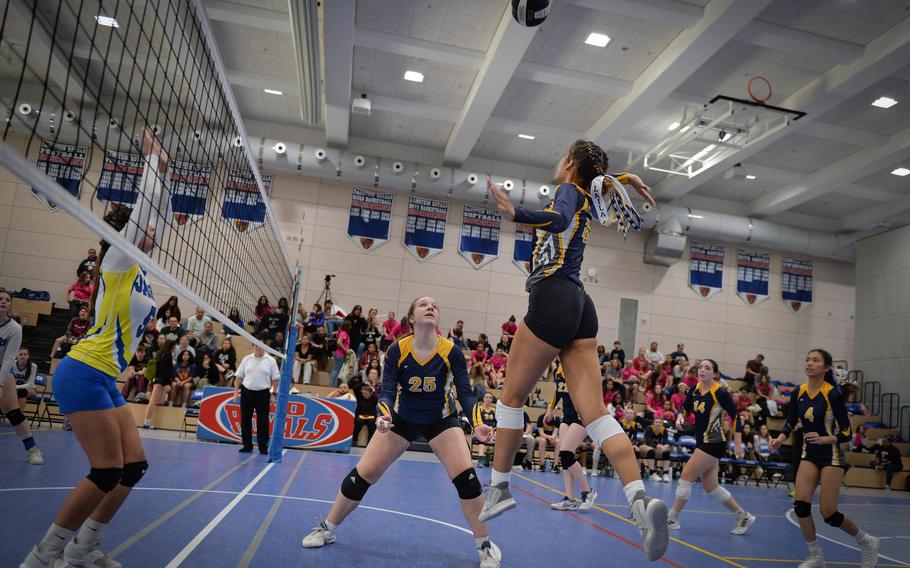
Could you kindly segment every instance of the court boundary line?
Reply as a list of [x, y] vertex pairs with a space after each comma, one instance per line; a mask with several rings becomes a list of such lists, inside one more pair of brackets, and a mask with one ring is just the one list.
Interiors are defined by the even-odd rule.
[[[735, 560], [772, 563], [801, 563], [806, 561], [803, 559], [779, 559], [771, 558], [747, 557], [729, 556], [728, 559]], [[859, 562], [837, 561], [831, 561], [826, 559], [825, 564], [836, 565], [861, 566]], [[878, 563], [876, 567], [895, 568], [899, 568], [904, 565], [900, 564]]]
[[[816, 531], [816, 537], [856, 551], [861, 552], [861, 549], [842, 542], [838, 540], [828, 537]], [[793, 509], [786, 511], [785, 515], [786, 519], [794, 526], [799, 527], [798, 521], [794, 517]], [[878, 557], [897, 563], [901, 566], [910, 566], [910, 564], [880, 553], [879, 552]]]

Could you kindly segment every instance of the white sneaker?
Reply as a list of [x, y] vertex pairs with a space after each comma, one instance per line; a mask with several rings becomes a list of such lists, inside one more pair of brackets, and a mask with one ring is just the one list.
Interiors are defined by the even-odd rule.
[[659, 481], [661, 480], [661, 476], [657, 473], [655, 472], [650, 474], [650, 480], [653, 481]]
[[56, 561], [62, 557], [63, 552], [60, 550], [54, 552], [40, 553], [37, 546], [33, 546], [33, 547], [22, 563], [20, 563], [19, 568], [53, 568]]
[[550, 505], [551, 509], [563, 511], [575, 511], [579, 509], [579, 505], [577, 501], [573, 499], [569, 499], [568, 497], [564, 497], [561, 501], [554, 503]]
[[596, 477], [600, 476], [600, 472], [596, 469], [592, 470], [591, 469], [590, 476], [592, 477]]
[[668, 516], [668, 520], [667, 522], [669, 530], [681, 530], [681, 525], [679, 521], [678, 517], [674, 518]]
[[825, 563], [823, 555], [821, 549], [816, 552], [810, 550], [807, 560], [801, 563], [798, 568], [825, 568]]
[[664, 473], [661, 479], [662, 482], [668, 483], [671, 481], [669, 473]]
[[647, 497], [643, 491], [639, 491], [630, 507], [630, 512], [640, 531], [646, 560], [653, 561], [662, 557], [666, 551], [669, 542], [668, 525], [667, 519], [668, 509], [665, 503], [658, 499]]
[[43, 453], [39, 450], [37, 446], [34, 446], [27, 451], [27, 460], [29, 464], [36, 465], [43, 465], [44, 463]]
[[478, 517], [479, 522], [486, 522], [490, 519], [495, 517], [512, 508], [516, 507], [517, 503], [512, 496], [507, 482], [503, 482], [496, 485], [491, 485], [488, 490], [483, 508]]
[[[63, 554], [63, 560], [67, 566], [102, 568], [122, 568], [122, 564], [111, 558], [100, 549], [100, 542], [84, 545], [77, 543], [75, 538], [66, 545]], [[62, 568], [59, 561], [55, 568]]]
[[478, 550], [478, 553], [480, 561], [480, 568], [499, 568], [501, 564], [501, 550], [491, 541], [487, 539]]
[[862, 543], [859, 543], [861, 551], [861, 564], [862, 568], [874, 568], [878, 562], [878, 553], [880, 546], [880, 539], [867, 535], [866, 536]]
[[336, 542], [336, 537], [334, 532], [330, 532], [323, 521], [319, 526], [313, 529], [302, 541], [302, 546], [305, 548], [316, 548], [321, 547], [327, 544], [331, 544]]
[[742, 515], [738, 515], [734, 526], [730, 534], [739, 535], [745, 534], [750, 526], [756, 521], [756, 517], [747, 512]]
[[591, 509], [595, 502], [598, 495], [596, 491], [592, 488], [589, 492], [582, 494], [583, 498], [579, 504], [578, 509], [582, 511], [586, 511]]

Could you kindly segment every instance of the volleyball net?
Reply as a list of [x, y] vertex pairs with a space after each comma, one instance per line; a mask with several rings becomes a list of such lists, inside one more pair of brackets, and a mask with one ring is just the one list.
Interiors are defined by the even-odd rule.
[[[273, 305], [280, 297], [292, 300], [293, 271], [268, 199], [272, 179], [262, 175], [247, 142], [243, 124], [201, 1], [189, 0], [0, 0], [0, 106], [5, 118], [0, 145], [0, 164], [18, 178], [17, 195], [30, 191], [51, 211], [61, 210], [135, 260], [151, 277], [228, 326], [232, 307], [247, 322], [253, 318], [257, 299], [264, 294]], [[146, 211], [160, 220], [158, 246], [147, 255], [101, 220], [112, 210], [124, 207]], [[167, 168], [151, 168], [142, 146], [145, 131], [160, 145]], [[154, 176], [164, 193], [155, 195], [147, 189], [149, 176]], [[241, 336], [278, 354], [245, 331], [232, 326]], [[293, 323], [297, 305], [290, 304], [289, 320]], [[129, 223], [144, 223], [132, 214]]]

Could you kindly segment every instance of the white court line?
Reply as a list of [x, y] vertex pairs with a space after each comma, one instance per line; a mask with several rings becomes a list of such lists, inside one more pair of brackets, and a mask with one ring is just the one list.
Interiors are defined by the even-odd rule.
[[[816, 531], [817, 538], [820, 538], [856, 551], [861, 551], [861, 549], [847, 544], [832, 538], [827, 537]], [[799, 527], [799, 523], [794, 517], [793, 509], [786, 511], [785, 516], [789, 522], [795, 526]], [[878, 554], [879, 557], [905, 566], [910, 566], [910, 564], [890, 557], [883, 554]]]
[[[182, 563], [233, 509], [271, 469], [278, 462], [272, 462], [267, 465], [241, 492], [193, 538], [164, 568], [178, 568]], [[282, 456], [288, 451], [284, 450]]]

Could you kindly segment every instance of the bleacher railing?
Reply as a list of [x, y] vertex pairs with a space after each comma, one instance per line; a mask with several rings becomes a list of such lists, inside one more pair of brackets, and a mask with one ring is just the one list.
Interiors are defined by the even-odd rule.
[[900, 395], [897, 393], [885, 393], [881, 395], [880, 405], [881, 409], [880, 418], [882, 422], [891, 428], [895, 428], [899, 427], [900, 415]]
[[910, 405], [905, 405], [900, 408], [898, 429], [902, 440], [906, 441], [910, 441]]
[[870, 381], [864, 383], [862, 389], [862, 401], [867, 407], [870, 412], [875, 415], [879, 415], [881, 411], [881, 383], [878, 381]]

